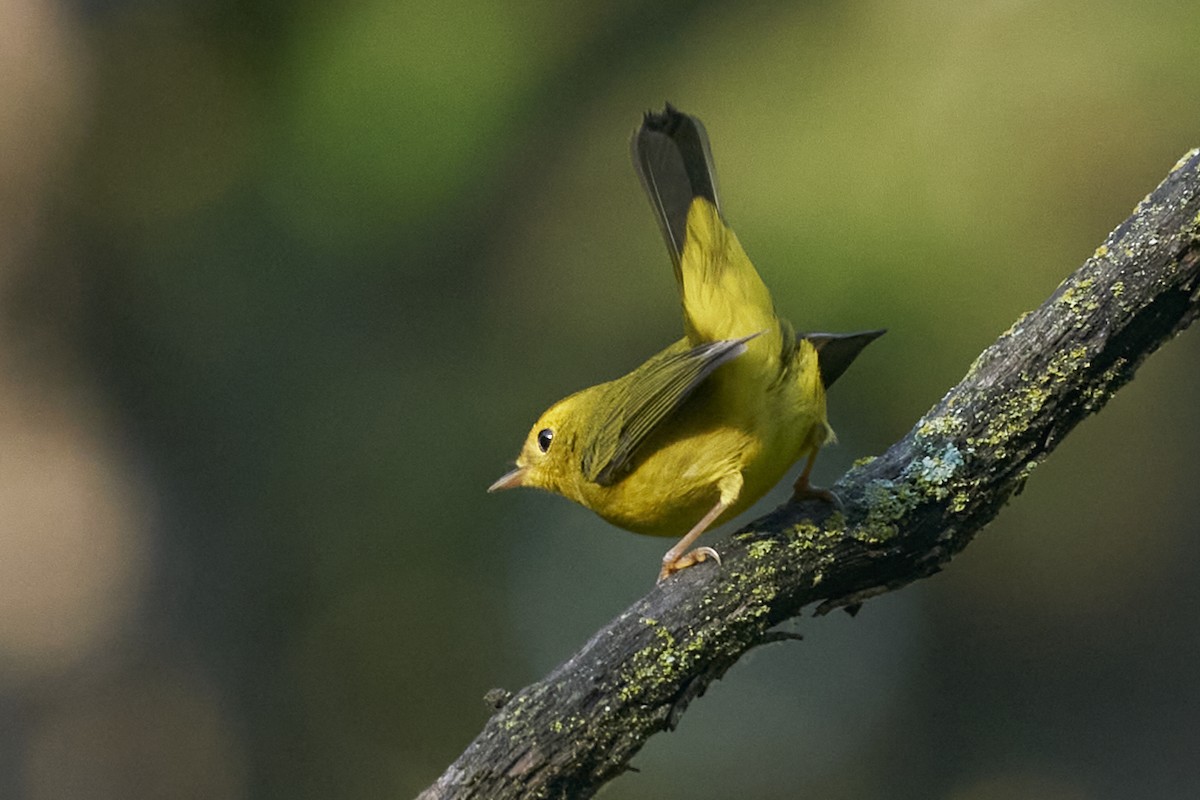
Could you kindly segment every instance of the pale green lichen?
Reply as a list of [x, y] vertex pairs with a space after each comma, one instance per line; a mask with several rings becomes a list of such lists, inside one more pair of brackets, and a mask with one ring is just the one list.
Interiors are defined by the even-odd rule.
[[1108, 255], [1109, 250], [1106, 244], [1102, 244], [1094, 251], [1093, 257], [1097, 259], [1101, 259]]
[[788, 547], [794, 549], [810, 549], [818, 546], [818, 538], [824, 531], [810, 521], [800, 521], [791, 526], [787, 531], [789, 542]]
[[1119, 280], [1112, 284], [1110, 293], [1116, 303], [1121, 310], [1127, 313], [1135, 310], [1131, 301], [1136, 302], [1136, 297], [1132, 298], [1128, 297], [1125, 291], [1126, 287], [1123, 281]]
[[938, 486], [942, 486], [952, 479], [958, 469], [963, 466], [964, 460], [962, 455], [953, 443], [948, 442], [940, 453], [925, 456], [914, 463], [916, 467], [916, 478], [918, 482]]
[[[674, 636], [663, 626], [653, 623], [655, 640], [633, 654], [629, 660], [629, 666], [622, 674], [621, 687], [617, 693], [622, 702], [629, 702], [660, 685], [676, 680], [687, 665], [686, 649], [680, 648]], [[693, 641], [693, 648], [705, 638], [699, 634]]]
[[1022, 374], [1023, 385], [1006, 394], [999, 403], [995, 413], [988, 419], [987, 424], [981, 435], [969, 438], [967, 443], [973, 447], [988, 446], [996, 457], [1005, 458], [1008, 454], [1007, 445], [1029, 429], [1031, 422], [1040, 414], [1047, 404], [1056, 394], [1062, 383], [1072, 379], [1090, 365], [1090, 357], [1086, 346], [1079, 345], [1071, 349], [1058, 353], [1040, 374], [1034, 375]]
[[909, 486], [918, 495], [938, 500], [945, 500], [954, 489], [955, 477], [965, 464], [964, 455], [953, 442], [944, 442], [941, 447], [913, 460], [905, 469], [902, 476], [908, 483], [901, 486]]
[[1007, 444], [1028, 428], [1028, 424], [1041, 410], [1052, 393], [1044, 386], [1037, 384], [1028, 384], [1007, 394], [999, 404], [996, 412], [987, 420], [987, 424], [981, 435], [968, 438], [967, 443], [974, 449], [985, 445], [998, 457], [1003, 458], [1007, 456]]
[[524, 726], [524, 707], [530, 699], [528, 695], [519, 695], [507, 703], [501, 712], [504, 714], [503, 726], [508, 732], [520, 727]]
[[1017, 318], [1001, 336], [1000, 338], [1008, 337], [1019, 331], [1022, 325], [1030, 315], [1033, 312], [1027, 311], [1021, 313]]
[[1063, 307], [1075, 318], [1076, 325], [1080, 324], [1083, 318], [1099, 309], [1101, 304], [1099, 298], [1090, 291], [1095, 282], [1094, 278], [1086, 277], [1065, 288], [1056, 300], [1056, 305]]
[[775, 540], [763, 539], [751, 543], [748, 549], [748, 556], [752, 559], [760, 559], [766, 556], [775, 547]]
[[825, 521], [823, 529], [824, 534], [827, 539], [839, 539], [844, 532], [846, 524], [846, 519], [842, 510], [836, 510]]
[[1137, 215], [1144, 211], [1147, 207], [1151, 205], [1151, 194], [1149, 193], [1142, 198], [1142, 199], [1134, 208], [1133, 215]]
[[678, 691], [679, 685], [691, 675], [699, 662], [709, 660], [726, 648], [738, 649], [743, 646], [729, 636], [722, 626], [735, 620], [741, 623], [760, 619], [768, 615], [777, 593], [776, 581], [763, 580], [761, 569], [731, 571], [726, 572], [727, 591], [740, 600], [737, 611], [717, 624], [683, 630], [677, 635], [656, 620], [644, 617], [641, 621], [653, 633], [645, 644], [630, 656], [620, 674], [616, 692], [622, 702], [634, 708], [651, 708], [670, 694]]
[[753, 616], [760, 616], [769, 612], [769, 605], [775, 598], [777, 594], [777, 590], [774, 585], [765, 583], [755, 583], [751, 588], [748, 595], [749, 599], [753, 601], [750, 607]]
[[940, 437], [948, 437], [957, 435], [965, 429], [967, 423], [958, 416], [952, 413], [947, 413], [929, 418], [923, 418], [917, 426], [916, 435], [921, 438]]
[[1046, 374], [1053, 378], [1060, 379], [1067, 379], [1089, 366], [1089, 352], [1085, 345], [1079, 344], [1069, 350], [1058, 352], [1045, 369]]
[[1083, 408], [1086, 413], [1095, 413], [1105, 404], [1116, 388], [1125, 378], [1125, 371], [1128, 364], [1127, 360], [1122, 357], [1116, 359], [1111, 366], [1102, 373], [1095, 385], [1088, 386], [1084, 391]]
[[894, 538], [898, 533], [897, 523], [920, 502], [920, 495], [914, 487], [906, 483], [900, 483], [887, 479], [871, 481], [866, 487], [864, 493], [867, 512], [862, 522], [855, 531], [854, 535], [858, 540], [874, 544], [882, 544]]

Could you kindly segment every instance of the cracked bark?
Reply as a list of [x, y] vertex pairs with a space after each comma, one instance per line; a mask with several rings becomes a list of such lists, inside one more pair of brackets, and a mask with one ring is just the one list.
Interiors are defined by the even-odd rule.
[[421, 797], [425, 800], [456, 798], [586, 798], [629, 767], [629, 761], [651, 735], [674, 727], [685, 708], [749, 649], [787, 636], [770, 629], [816, 603], [817, 615], [842, 606], [853, 612], [865, 600], [935, 573], [973, 538], [1022, 487], [1038, 463], [1087, 415], [1097, 412], [1157, 347], [1189, 325], [1200, 310], [1200, 150], [1193, 150], [1105, 241], [1038, 309], [1024, 316], [978, 357], [963, 379], [881, 456], [853, 467], [833, 487], [845, 506], [839, 511], [820, 503], [788, 504], [744, 527], [720, 548], [724, 565], [700, 564], [661, 584], [598, 632], [575, 655], [544, 678], [509, 697], [465, 751]]

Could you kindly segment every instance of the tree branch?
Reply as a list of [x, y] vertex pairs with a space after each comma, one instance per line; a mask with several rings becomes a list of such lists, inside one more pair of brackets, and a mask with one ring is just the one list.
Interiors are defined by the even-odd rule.
[[421, 797], [427, 800], [451, 798], [586, 798], [623, 771], [650, 735], [674, 726], [687, 706], [749, 649], [779, 637], [769, 629], [818, 601], [817, 614], [839, 607], [853, 610], [868, 598], [933, 574], [990, 522], [1010, 496], [1019, 492], [1038, 463], [1086, 416], [1099, 410], [1160, 344], [1186, 327], [1200, 311], [1200, 150], [1193, 150], [1041, 307], [1021, 318], [977, 359], [963, 380], [883, 455], [855, 466], [834, 486], [845, 510], [818, 503], [788, 504], [742, 529], [722, 548], [723, 565], [701, 564], [663, 583], [594, 635], [574, 657], [506, 701], [471, 745]]

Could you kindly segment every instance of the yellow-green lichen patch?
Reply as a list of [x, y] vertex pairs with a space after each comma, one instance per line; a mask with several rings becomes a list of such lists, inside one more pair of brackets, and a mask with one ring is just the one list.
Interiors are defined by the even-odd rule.
[[855, 531], [855, 539], [872, 544], [882, 544], [894, 538], [898, 533], [897, 522], [901, 519], [920, 502], [920, 495], [910, 484], [885, 479], [870, 482], [864, 493], [867, 511], [862, 523]]
[[[674, 636], [664, 627], [655, 623], [653, 627], [656, 639], [633, 654], [630, 659], [626, 668], [622, 670], [621, 687], [618, 691], [618, 698], [627, 703], [652, 693], [655, 688], [677, 679], [685, 667], [684, 652], [679, 646]], [[698, 635], [695, 639], [703, 639], [702, 635]]]
[[842, 479], [842, 482], [848, 482], [852, 483], [856, 482], [863, 471], [873, 462], [878, 458], [875, 456], [869, 456], [853, 463], [850, 468]]
[[524, 707], [530, 699], [528, 695], [519, 695], [508, 702], [501, 712], [504, 716], [503, 722], [503, 726], [506, 731], [511, 731], [519, 727], [524, 727]]
[[1027, 311], [1020, 314], [1017, 318], [1003, 334], [998, 338], [1003, 339], [1012, 336], [1019, 332], [1023, 324], [1032, 312]]
[[842, 510], [836, 510], [825, 521], [823, 530], [826, 539], [840, 539], [845, 530], [846, 523], [846, 519]]
[[1056, 305], [1066, 309], [1075, 318], [1075, 325], [1079, 325], [1082, 317], [1093, 313], [1100, 308], [1101, 303], [1098, 297], [1090, 292], [1095, 282], [1094, 278], [1086, 277], [1065, 288], [1056, 300]]
[[957, 415], [950, 412], [936, 416], [922, 419], [917, 426], [917, 436], [921, 438], [940, 437], [949, 437], [958, 435], [965, 429], [966, 423]]
[[1109, 254], [1109, 249], [1106, 244], [1102, 244], [1094, 251], [1093, 257], [1097, 259], [1102, 259]]
[[995, 412], [988, 418], [986, 427], [980, 436], [970, 437], [967, 441], [972, 448], [983, 446], [990, 448], [993, 455], [999, 458], [1007, 457], [1009, 444], [1028, 428], [1029, 424], [1041, 410], [1051, 395], [1044, 385], [1028, 383], [1004, 395]]
[[1118, 280], [1113, 283], [1111, 287], [1110, 293], [1113, 299], [1119, 307], [1121, 311], [1128, 313], [1134, 310], [1134, 306], [1130, 301], [1132, 300], [1136, 302], [1136, 298], [1129, 298], [1126, 294], [1126, 287], [1124, 281]]
[[966, 509], [969, 503], [970, 497], [966, 491], [959, 491], [954, 494], [948, 506], [950, 513], [960, 513]]
[[1127, 359], [1120, 357], [1115, 360], [1112, 365], [1101, 374], [1097, 382], [1093, 385], [1088, 386], [1084, 392], [1082, 407], [1086, 413], [1095, 413], [1106, 403], [1122, 380], [1128, 365]]
[[790, 548], [808, 549], [818, 547], [818, 541], [823, 532], [821, 528], [810, 521], [805, 520], [792, 525], [787, 531]]
[[1017, 437], [1025, 432], [1047, 404], [1060, 393], [1062, 384], [1073, 379], [1090, 365], [1090, 357], [1086, 346], [1078, 345], [1072, 349], [1058, 353], [1038, 376], [1022, 373], [1022, 384], [1005, 394], [988, 420], [987, 425], [981, 435], [967, 439], [971, 447], [988, 446], [996, 457], [1005, 458], [1008, 454], [1008, 445]]
[[[758, 582], [751, 587], [747, 598], [752, 602], [747, 606], [753, 610], [752, 616], [761, 616], [766, 614], [769, 610], [769, 605], [775, 598], [778, 592], [777, 588], [772, 584]], [[742, 616], [747, 616], [744, 612]]]
[[739, 599], [737, 610], [729, 616], [729, 620], [742, 622], [759, 618], [769, 613], [771, 604], [777, 595], [778, 568], [768, 561], [754, 563], [752, 568], [730, 572], [726, 589], [733, 596]]
[[748, 554], [751, 559], [760, 559], [766, 556], [775, 547], [775, 540], [765, 539], [751, 543], [748, 549]]
[[730, 576], [737, 585], [753, 587], [765, 583], [774, 583], [779, 569], [769, 560], [751, 555], [747, 562], [743, 562], [741, 569], [735, 572], [731, 571]]
[[1151, 205], [1151, 194], [1147, 193], [1133, 209], [1132, 215], [1138, 215]]
[[639, 620], [644, 627], [643, 645], [634, 652], [619, 670], [617, 697], [633, 709], [649, 709], [668, 698], [692, 672], [698, 662], [733, 652], [742, 646], [730, 633], [733, 626], [764, 625], [778, 591], [774, 581], [763, 576], [773, 575], [776, 568], [763, 555], [782, 545], [777, 539], [751, 542], [750, 551], [761, 555], [743, 560], [738, 570], [726, 569], [720, 594], [737, 600], [737, 607], [717, 620], [710, 616], [676, 632], [657, 619], [644, 616]]
[[[689, 630], [681, 640], [664, 626], [655, 623], [652, 627], [654, 637], [631, 656], [620, 671], [617, 695], [622, 702], [635, 711], [641, 707], [652, 712], [656, 705], [668, 700], [695, 668], [699, 661], [737, 653], [744, 647], [735, 636], [730, 636], [728, 627], [707, 627]], [[746, 618], [757, 619], [767, 614], [776, 591], [766, 585], [750, 586], [746, 575], [730, 575], [728, 590], [742, 601], [737, 611], [726, 618], [723, 623], [744, 622]]]
[[1187, 236], [1193, 243], [1200, 239], [1200, 212], [1197, 212], [1192, 219], [1191, 223], [1185, 233]]
[[1069, 378], [1089, 366], [1090, 362], [1088, 348], [1081, 344], [1068, 350], [1057, 353], [1045, 370], [1046, 375], [1059, 381]]

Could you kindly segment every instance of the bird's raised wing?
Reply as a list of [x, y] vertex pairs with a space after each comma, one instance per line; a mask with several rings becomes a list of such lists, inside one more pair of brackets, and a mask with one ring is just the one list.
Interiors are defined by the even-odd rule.
[[630, 470], [634, 456], [650, 435], [680, 407], [715, 369], [746, 351], [746, 342], [760, 334], [756, 333], [741, 338], [716, 341], [689, 348], [685, 339], [658, 354], [627, 376], [616, 381], [592, 440], [583, 443], [581, 468], [586, 479], [603, 486], [615, 484]]

